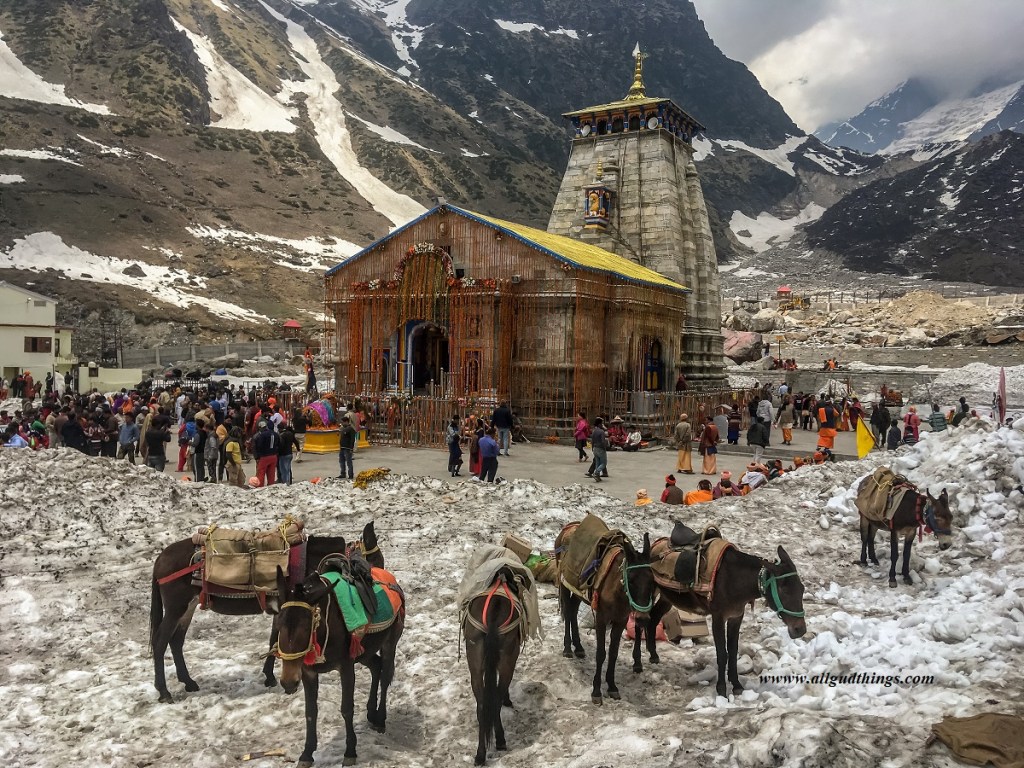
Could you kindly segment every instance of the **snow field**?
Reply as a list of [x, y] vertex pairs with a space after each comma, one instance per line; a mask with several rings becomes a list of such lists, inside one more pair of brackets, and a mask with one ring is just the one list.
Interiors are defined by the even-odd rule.
[[[294, 759], [302, 745], [303, 698], [264, 689], [259, 671], [269, 620], [197, 614], [184, 649], [201, 691], [186, 695], [167, 664], [174, 705], [158, 705], [152, 685], [152, 660], [146, 656], [150, 569], [157, 551], [208, 521], [236, 527], [268, 527], [288, 511], [304, 517], [311, 532], [357, 535], [367, 520], [375, 519], [385, 557], [408, 594], [409, 617], [389, 702], [388, 734], [373, 734], [360, 719], [369, 675], [356, 673], [360, 766], [445, 766], [466, 764], [476, 747], [474, 709], [465, 661], [458, 658], [457, 586], [471, 549], [510, 530], [546, 550], [563, 524], [592, 511], [639, 542], [644, 531], [666, 536], [675, 517], [697, 527], [714, 521], [744, 551], [770, 558], [781, 543], [795, 561], [806, 589], [807, 637], [791, 641], [781, 621], [759, 600], [741, 630], [739, 666], [747, 691], [728, 701], [714, 696], [714, 646], [663, 646], [662, 663], [634, 676], [622, 648], [616, 675], [624, 699], [597, 707], [589, 703], [595, 638], [584, 629], [585, 661], [561, 659], [561, 624], [552, 586], [540, 585], [545, 638], [523, 650], [504, 718], [510, 747], [499, 765], [586, 767], [632, 763], [671, 765], [943, 765], [939, 752], [922, 752], [929, 725], [942, 717], [1017, 707], [1024, 666], [1024, 546], [1019, 535], [1024, 496], [1012, 488], [1024, 481], [1024, 425], [999, 431], [980, 420], [899, 451], [892, 466], [935, 493], [946, 487], [957, 520], [953, 547], [941, 554], [931, 536], [914, 548], [915, 587], [886, 587], [887, 565], [862, 569], [850, 563], [860, 554], [852, 490], [860, 479], [891, 455], [803, 469], [746, 498], [685, 509], [653, 503], [641, 510], [586, 486], [551, 487], [527, 480], [492, 486], [393, 475], [361, 492], [337, 480], [252, 491], [182, 483], [142, 468], [66, 452], [0, 451], [0, 553], [5, 578], [0, 589], [0, 642], [9, 650], [0, 666], [0, 758], [8, 765], [236, 765], [239, 753], [281, 747]], [[758, 675], [820, 673], [934, 674], [933, 685], [836, 685], [759, 683]], [[345, 749], [336, 676], [321, 685], [319, 765], [339, 764]], [[900, 722], [900, 739], [864, 738], [876, 723]]]

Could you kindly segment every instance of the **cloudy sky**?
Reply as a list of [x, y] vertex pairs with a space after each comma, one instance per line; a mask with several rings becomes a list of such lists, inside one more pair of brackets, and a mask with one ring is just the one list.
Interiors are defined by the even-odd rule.
[[825, 123], [854, 115], [866, 105], [911, 76], [923, 76], [949, 96], [963, 94], [991, 77], [1009, 81], [1024, 80], [1024, 0], [693, 0], [714, 42], [731, 58], [744, 62], [804, 130], [811, 131]]

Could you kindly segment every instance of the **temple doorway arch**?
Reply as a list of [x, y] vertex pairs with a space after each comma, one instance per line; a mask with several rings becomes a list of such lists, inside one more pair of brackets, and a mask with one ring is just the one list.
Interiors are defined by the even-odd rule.
[[450, 350], [447, 329], [430, 321], [410, 322], [409, 339], [409, 351], [408, 358], [411, 363], [410, 379], [408, 383], [414, 391], [426, 389], [431, 382], [442, 387], [446, 380], [446, 375], [450, 370]]

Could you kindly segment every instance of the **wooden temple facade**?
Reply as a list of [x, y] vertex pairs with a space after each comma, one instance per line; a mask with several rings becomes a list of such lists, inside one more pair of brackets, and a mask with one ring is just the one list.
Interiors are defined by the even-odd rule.
[[337, 389], [346, 394], [377, 398], [426, 394], [483, 406], [507, 399], [527, 423], [565, 424], [582, 407], [593, 413], [609, 406], [602, 399], [607, 391], [655, 392], [671, 389], [681, 368], [687, 288], [667, 277], [592, 244], [442, 204], [372, 244], [326, 273], [326, 312], [336, 321]]

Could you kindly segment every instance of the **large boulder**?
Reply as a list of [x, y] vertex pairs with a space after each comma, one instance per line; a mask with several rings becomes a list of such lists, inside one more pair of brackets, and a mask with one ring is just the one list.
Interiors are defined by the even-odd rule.
[[751, 330], [751, 323], [752, 317], [750, 313], [742, 309], [737, 309], [735, 312], [727, 317], [723, 324], [725, 328], [736, 331], [747, 331]]
[[723, 329], [723, 351], [725, 356], [736, 363], [741, 363], [761, 359], [763, 352], [763, 341], [760, 333], [740, 331], [736, 331], [729, 329]]
[[210, 359], [206, 362], [211, 366], [217, 369], [236, 369], [242, 366], [242, 361], [237, 353], [231, 353], [222, 356]]
[[758, 333], [764, 333], [783, 328], [785, 323], [782, 315], [775, 310], [766, 308], [759, 311], [750, 319], [749, 330]]

